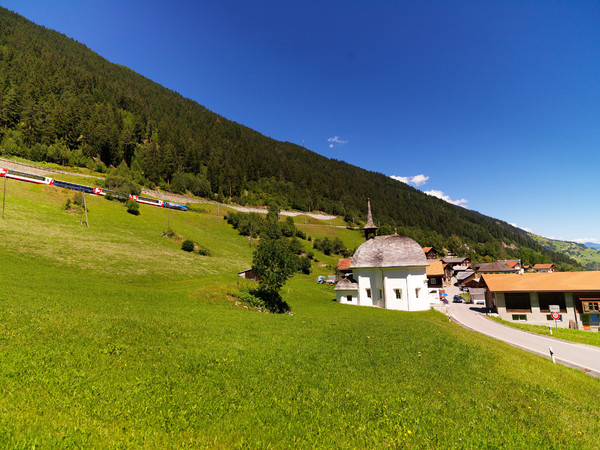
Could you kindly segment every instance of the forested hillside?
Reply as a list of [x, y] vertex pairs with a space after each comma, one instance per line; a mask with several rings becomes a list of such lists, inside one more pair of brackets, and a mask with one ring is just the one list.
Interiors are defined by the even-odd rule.
[[550, 261], [574, 267], [578, 264], [564, 255], [550, 252], [534, 241], [523, 231], [505, 223], [447, 203], [379, 173], [370, 172], [337, 160], [329, 159], [294, 144], [274, 140], [212, 112], [206, 108], [122, 66], [110, 63], [84, 46], [55, 31], [46, 29], [0, 7], [0, 154], [19, 156], [34, 160], [81, 166], [104, 172], [112, 166], [127, 165], [132, 178], [142, 184], [181, 192], [186, 190], [201, 196], [216, 196], [244, 204], [265, 204], [274, 201], [284, 208], [303, 210], [319, 210], [352, 218], [365, 218], [366, 200], [370, 196], [376, 221], [393, 231], [394, 227], [425, 245], [451, 248], [456, 253], [470, 252], [480, 258], [521, 257], [526, 264]]

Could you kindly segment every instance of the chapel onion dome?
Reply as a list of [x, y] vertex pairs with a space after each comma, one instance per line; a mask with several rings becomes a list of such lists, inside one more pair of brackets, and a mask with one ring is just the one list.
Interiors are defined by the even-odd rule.
[[395, 235], [378, 236], [368, 240], [361, 245], [356, 251], [353, 257], [350, 265], [350, 269], [361, 268], [405, 267], [425, 267], [429, 265], [425, 254], [421, 246], [411, 238], [394, 234]]

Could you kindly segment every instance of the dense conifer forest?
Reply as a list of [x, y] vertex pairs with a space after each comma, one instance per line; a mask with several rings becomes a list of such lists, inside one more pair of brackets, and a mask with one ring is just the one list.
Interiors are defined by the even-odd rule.
[[382, 174], [365, 170], [334, 159], [329, 159], [292, 143], [276, 141], [244, 126], [229, 120], [125, 67], [111, 63], [82, 45], [60, 33], [42, 27], [0, 7], [0, 154], [85, 167], [104, 173], [116, 167], [143, 185], [252, 205], [264, 205], [275, 202], [281, 207], [305, 211], [318, 210], [343, 216], [351, 223], [366, 219], [366, 200], [370, 197], [374, 215], [383, 232], [397, 231], [415, 238], [419, 243], [470, 255], [479, 260], [519, 257], [527, 264], [552, 261], [565, 269], [578, 266], [576, 262], [559, 253], [551, 253], [521, 230], [500, 221], [437, 199]]

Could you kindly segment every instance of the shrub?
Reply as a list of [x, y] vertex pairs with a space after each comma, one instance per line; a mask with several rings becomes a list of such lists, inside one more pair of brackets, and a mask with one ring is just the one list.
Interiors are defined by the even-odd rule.
[[281, 231], [282, 235], [286, 237], [292, 237], [296, 234], [296, 230], [293, 219], [291, 217], [287, 217], [284, 222], [279, 224]]
[[210, 256], [212, 255], [211, 251], [207, 248], [201, 245], [198, 246], [197, 254], [205, 256]]
[[311, 262], [311, 260], [307, 257], [300, 257], [299, 260], [298, 267], [298, 271], [304, 274], [310, 274]]
[[79, 206], [83, 206], [84, 202], [84, 196], [83, 192], [79, 191], [78, 191], [74, 193], [73, 198], [73, 203]]
[[245, 290], [241, 290], [238, 294], [234, 294], [237, 299], [246, 304], [252, 307], [261, 308], [266, 308], [266, 305], [264, 301], [249, 291]]
[[182, 244], [181, 249], [187, 252], [191, 252], [194, 251], [195, 244], [194, 243], [192, 240], [185, 240]]
[[289, 242], [289, 247], [291, 252], [297, 255], [301, 254], [303, 250], [301, 242], [296, 238], [292, 238]]
[[251, 294], [263, 301], [264, 305], [270, 312], [275, 313], [281, 314], [290, 311], [290, 307], [288, 303], [283, 300], [279, 292], [259, 287], [259, 288], [252, 290]]
[[124, 201], [129, 198], [131, 194], [139, 195], [141, 192], [141, 186], [135, 182], [122, 176], [116, 175], [111, 175], [104, 180], [104, 186], [108, 189], [113, 191], [114, 193], [113, 197]]
[[127, 200], [125, 204], [126, 209], [127, 207], [127, 212], [133, 215], [139, 215], [139, 205], [136, 201], [132, 200]]

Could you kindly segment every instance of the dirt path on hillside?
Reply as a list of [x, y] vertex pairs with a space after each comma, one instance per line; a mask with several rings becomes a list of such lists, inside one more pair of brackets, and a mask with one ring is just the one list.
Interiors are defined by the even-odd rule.
[[95, 176], [91, 175], [74, 172], [70, 172], [61, 170], [38, 166], [31, 163], [19, 162], [2, 158], [0, 158], [0, 167], [6, 168], [12, 170], [24, 172], [42, 176], [47, 176], [50, 174], [54, 174], [75, 175], [83, 177], [99, 179], [100, 177]]
[[[154, 197], [163, 200], [179, 203], [199, 203], [217, 205], [227, 208], [233, 209], [240, 212], [251, 213], [268, 214], [268, 208], [249, 207], [232, 204], [220, 203], [201, 198], [158, 191], [147, 189], [142, 189], [142, 194], [148, 196]], [[279, 215], [292, 217], [305, 215], [320, 220], [333, 220], [338, 216], [329, 215], [322, 213], [307, 213], [295, 211], [281, 211]]]
[[[266, 214], [269, 210], [266, 208], [248, 207], [231, 204], [224, 204], [197, 197], [176, 194], [147, 189], [142, 189], [142, 195], [147, 196], [154, 197], [161, 200], [178, 203], [200, 203], [218, 205], [236, 210], [242, 212], [248, 213], [252, 212], [262, 214]], [[100, 179], [100, 177], [91, 175], [37, 166], [32, 163], [19, 162], [7, 159], [0, 158], [0, 167], [6, 168], [12, 170], [30, 173], [36, 175], [47, 176], [55, 174], [73, 175], [96, 179]], [[322, 213], [307, 213], [295, 211], [281, 211], [280, 215], [293, 217], [307, 214], [306, 215], [313, 218], [326, 221], [335, 219], [338, 216], [329, 215]]]

